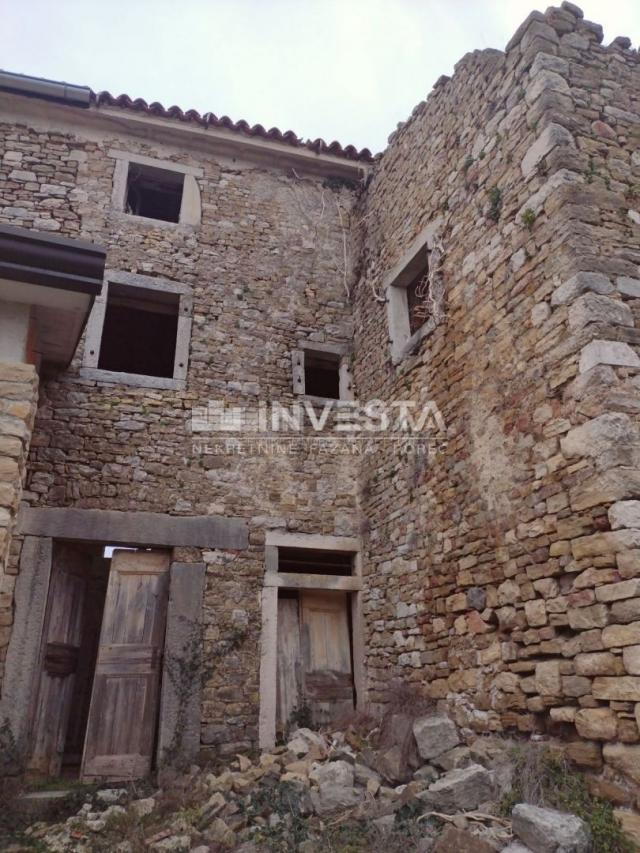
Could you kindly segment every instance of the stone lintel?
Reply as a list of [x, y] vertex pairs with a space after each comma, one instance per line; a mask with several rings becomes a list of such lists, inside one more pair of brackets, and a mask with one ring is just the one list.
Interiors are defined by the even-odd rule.
[[40, 508], [22, 507], [18, 519], [18, 529], [21, 534], [65, 539], [103, 542], [107, 544], [158, 546], [188, 546], [204, 548], [233, 549], [246, 549], [248, 545], [248, 528], [246, 522], [239, 518], [228, 518], [216, 516], [174, 516], [161, 513], [69, 508]]

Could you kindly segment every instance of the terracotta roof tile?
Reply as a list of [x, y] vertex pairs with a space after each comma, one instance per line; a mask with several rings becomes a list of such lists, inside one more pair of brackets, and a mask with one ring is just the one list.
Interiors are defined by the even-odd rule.
[[252, 137], [258, 137], [321, 153], [356, 161], [371, 163], [374, 159], [369, 149], [358, 149], [352, 145], [342, 146], [337, 140], [327, 144], [323, 139], [303, 140], [290, 130], [283, 132], [276, 127], [266, 130], [262, 125], [258, 124], [252, 126], [244, 120], [234, 121], [227, 116], [218, 117], [212, 111], [202, 114], [192, 109], [185, 111], [175, 105], [166, 108], [158, 102], [148, 103], [140, 97], [134, 100], [125, 94], [115, 96], [106, 90], [98, 93], [91, 93], [92, 102], [98, 106], [105, 105], [134, 110], [161, 117], [196, 123], [204, 127], [214, 127], [223, 128]]

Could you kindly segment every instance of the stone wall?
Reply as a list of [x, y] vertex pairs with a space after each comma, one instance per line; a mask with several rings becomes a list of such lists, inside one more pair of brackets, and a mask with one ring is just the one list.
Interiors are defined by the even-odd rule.
[[[69, 371], [42, 381], [24, 500], [31, 505], [242, 517], [250, 523], [250, 547], [244, 551], [176, 549], [176, 561], [206, 564], [203, 618], [208, 674], [203, 693], [202, 743], [234, 750], [254, 741], [258, 705], [259, 595], [263, 582], [265, 532], [270, 529], [362, 537], [369, 701], [384, 705], [394, 676], [450, 705], [459, 724], [477, 731], [550, 730], [569, 737], [577, 761], [637, 779], [640, 693], [640, 465], [638, 460], [640, 263], [639, 62], [624, 38], [603, 48], [601, 29], [568, 3], [528, 17], [505, 50], [468, 53], [393, 135], [363, 195], [341, 180], [325, 179], [280, 165], [212, 154], [204, 145], [175, 144], [170, 120], [161, 142], [121, 128], [108, 130], [89, 111], [76, 127], [66, 107], [58, 125], [35, 108], [0, 126], [0, 221], [85, 238], [108, 246], [108, 269], [162, 277], [191, 287], [194, 307], [187, 388], [171, 391], [104, 382], [81, 375], [82, 344]], [[303, 453], [274, 457], [194, 452], [190, 412], [214, 399], [241, 406], [267, 399], [292, 402], [291, 353], [302, 339], [355, 346], [354, 379], [358, 399], [434, 401], [445, 420], [446, 440], [428, 460], [383, 442], [363, 462]], [[111, 207], [115, 148], [201, 168], [202, 225], [170, 225], [128, 216]], [[442, 251], [443, 316], [432, 316], [431, 331], [399, 363], [392, 363], [383, 281], [419, 233], [431, 225]], [[19, 543], [16, 539], [4, 590], [18, 570]], [[345, 268], [345, 241], [358, 266]], [[0, 667], [9, 634], [0, 632]]]
[[22, 494], [22, 488], [26, 470], [26, 460], [37, 401], [38, 378], [34, 365], [17, 363], [0, 363], [0, 648], [7, 645], [13, 621], [12, 601], [15, 577], [6, 572], [16, 514]]
[[[104, 131], [100, 117], [80, 112], [85, 126], [72, 127], [77, 111], [56, 107], [44, 117], [15, 100], [27, 114], [0, 126], [0, 222], [85, 238], [107, 247], [107, 269], [158, 276], [192, 287], [193, 323], [186, 390], [166, 391], [102, 382], [81, 377], [83, 345], [68, 370], [42, 382], [24, 499], [29, 505], [161, 512], [179, 515], [227, 515], [250, 521], [250, 549], [242, 552], [189, 552], [175, 557], [186, 562], [204, 560], [207, 566], [203, 611], [205, 657], [211, 664], [203, 693], [203, 743], [230, 742], [229, 749], [256, 741], [260, 608], [266, 528], [344, 535], [357, 533], [356, 480], [349, 462], [297, 452], [279, 457], [218, 455], [212, 450], [194, 452], [190, 412], [212, 400], [251, 406], [262, 400], [293, 401], [291, 354], [301, 339], [345, 345], [352, 341], [352, 321], [345, 286], [352, 272], [345, 268], [343, 245], [355, 191], [345, 181], [307, 175], [305, 169], [257, 163], [192, 148], [189, 141], [152, 143], [125, 130]], [[177, 225], [132, 217], [111, 208], [114, 159], [107, 154], [113, 148], [199, 167], [205, 175], [198, 179], [202, 205], [201, 226]], [[0, 674], [9, 636], [0, 634]], [[18, 572], [19, 542], [8, 572]]]
[[[434, 400], [446, 422], [447, 441], [429, 461], [388, 448], [362, 470], [368, 664], [371, 701], [386, 702], [393, 675], [450, 705], [459, 723], [477, 731], [558, 729], [575, 742], [574, 757], [595, 767], [607, 763], [637, 782], [640, 624], [640, 507], [638, 355], [639, 334], [634, 325], [640, 303], [638, 216], [639, 58], [623, 38], [603, 48], [601, 27], [586, 21], [572, 4], [529, 16], [503, 53], [489, 50], [467, 54], [391, 138], [360, 208], [362, 261], [355, 300], [356, 353], [355, 378], [359, 398]], [[446, 318], [398, 365], [392, 364], [382, 281], [425, 226], [437, 223], [443, 248], [442, 277], [446, 293]]]

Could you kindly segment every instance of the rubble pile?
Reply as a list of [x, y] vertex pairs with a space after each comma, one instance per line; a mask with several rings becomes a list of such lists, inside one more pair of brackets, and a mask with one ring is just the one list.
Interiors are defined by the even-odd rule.
[[[472, 736], [466, 741], [448, 715], [432, 713], [415, 718], [405, 713], [388, 714], [374, 730], [363, 735], [354, 728], [326, 734], [300, 728], [293, 733], [288, 742], [254, 759], [241, 754], [216, 772], [194, 766], [186, 773], [161, 772], [152, 796], [141, 796], [134, 786], [95, 791], [76, 814], [57, 824], [36, 823], [26, 830], [25, 841], [47, 851], [114, 851], [120, 853], [179, 851], [237, 851], [255, 853], [272, 850], [311, 853], [369, 850], [474, 853], [597, 853], [588, 824], [578, 816], [521, 802], [506, 811], [504, 805], [514, 790], [514, 742], [498, 736]], [[11, 851], [34, 849], [13, 844]]]

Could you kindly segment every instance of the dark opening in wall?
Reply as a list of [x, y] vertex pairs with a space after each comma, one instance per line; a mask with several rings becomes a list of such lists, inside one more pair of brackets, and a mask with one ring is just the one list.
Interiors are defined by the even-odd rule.
[[425, 299], [428, 286], [428, 263], [424, 263], [406, 286], [407, 300], [409, 319], [410, 333], [413, 334], [425, 323], [427, 316], [425, 309], [426, 304]]
[[177, 223], [179, 222], [185, 176], [181, 173], [131, 162], [129, 166], [127, 181], [126, 200], [126, 212], [148, 218]]
[[332, 353], [317, 352], [306, 350], [304, 354], [305, 394], [330, 399], [340, 399], [340, 356]]
[[301, 548], [295, 548], [279, 547], [278, 552], [278, 571], [289, 573], [300, 573], [348, 576], [352, 575], [353, 554], [349, 553]]
[[173, 378], [176, 344], [179, 304], [179, 294], [153, 291], [110, 283], [108, 290], [107, 304], [101, 342], [98, 367], [105, 370], [160, 377]]

